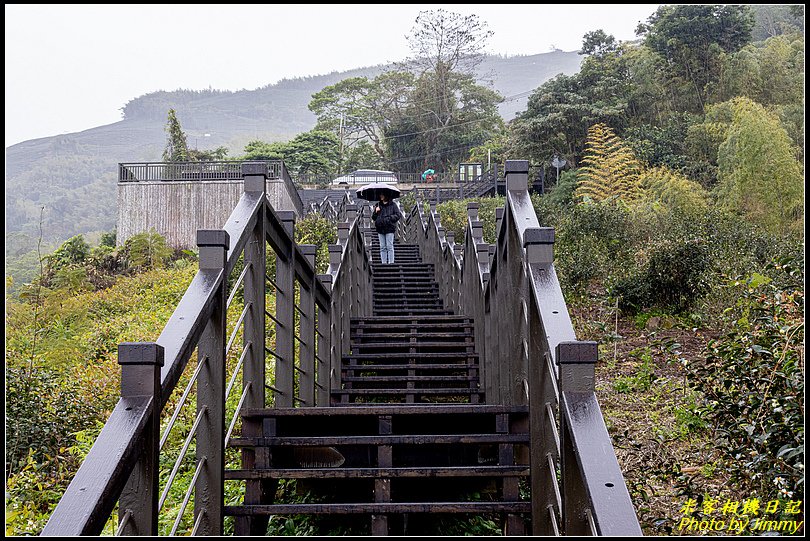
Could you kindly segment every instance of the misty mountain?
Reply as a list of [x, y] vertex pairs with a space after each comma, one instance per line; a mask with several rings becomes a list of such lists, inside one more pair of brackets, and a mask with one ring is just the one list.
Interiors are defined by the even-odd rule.
[[[160, 161], [166, 140], [165, 127], [168, 108], [175, 108], [190, 147], [209, 149], [225, 145], [232, 156], [241, 154], [246, 143], [256, 139], [268, 141], [287, 140], [314, 127], [316, 119], [307, 107], [313, 93], [346, 78], [360, 76], [375, 77], [388, 66], [377, 66], [282, 81], [253, 90], [229, 91], [158, 91], [134, 99], [124, 105], [122, 121], [74, 133], [30, 140], [6, 148], [6, 257], [18, 256], [35, 248], [39, 234], [41, 207], [45, 207], [42, 221], [43, 239], [49, 243], [60, 242], [76, 234], [111, 230], [115, 227], [117, 168], [118, 162]], [[529, 92], [559, 73], [572, 74], [579, 70], [581, 58], [576, 52], [556, 52], [507, 58], [488, 56], [477, 70], [483, 85], [488, 82], [507, 99], [499, 108], [506, 121], [525, 108]]]

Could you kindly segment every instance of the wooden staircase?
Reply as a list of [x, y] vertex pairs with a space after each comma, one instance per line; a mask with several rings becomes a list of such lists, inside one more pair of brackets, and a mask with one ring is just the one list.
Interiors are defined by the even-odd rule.
[[[268, 467], [226, 471], [226, 479], [262, 482], [264, 496], [261, 502], [225, 507], [226, 514], [238, 517], [237, 533], [262, 533], [271, 514], [369, 515], [371, 535], [399, 534], [428, 535], [439, 513], [499, 516], [505, 533], [521, 535], [527, 531], [523, 516], [530, 512], [530, 501], [520, 499], [520, 479], [528, 492], [528, 458], [529, 432], [527, 407], [483, 404], [485, 397], [479, 387], [479, 358], [475, 350], [473, 320], [443, 308], [432, 266], [422, 262], [417, 245], [395, 245], [395, 264], [380, 265], [378, 244], [374, 240], [372, 268], [374, 295], [373, 317], [351, 319], [351, 353], [343, 356], [341, 367], [342, 388], [332, 390], [332, 407], [270, 408], [243, 411], [243, 420], [262, 427], [260, 436], [233, 438], [230, 445], [266, 455]], [[299, 486], [315, 495], [319, 503], [274, 503], [272, 499], [278, 479], [296, 479]]]

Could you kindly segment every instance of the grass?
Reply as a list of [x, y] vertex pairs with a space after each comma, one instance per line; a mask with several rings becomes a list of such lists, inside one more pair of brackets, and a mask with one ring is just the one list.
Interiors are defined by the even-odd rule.
[[719, 499], [745, 499], [746, 494], [736, 494], [717, 473], [721, 468], [720, 458], [713, 446], [713, 434], [697, 409], [702, 394], [688, 386], [683, 364], [700, 356], [706, 343], [715, 333], [710, 329], [694, 327], [695, 318], [653, 313], [641, 314], [635, 317], [616, 317], [615, 307], [592, 295], [568, 305], [579, 340], [597, 340], [600, 344], [600, 360], [596, 369], [596, 393], [622, 471], [642, 528], [644, 535], [679, 535], [678, 524], [683, 516], [682, 507], [688, 497], [703, 501], [704, 495]]

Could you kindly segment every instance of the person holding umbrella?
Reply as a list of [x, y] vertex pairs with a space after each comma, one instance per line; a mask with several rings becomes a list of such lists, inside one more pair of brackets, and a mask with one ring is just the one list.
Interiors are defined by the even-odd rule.
[[371, 217], [373, 221], [379, 238], [380, 248], [380, 256], [382, 264], [393, 264], [395, 259], [394, 248], [394, 233], [396, 229], [396, 223], [403, 217], [399, 208], [392, 198], [400, 196], [399, 190], [383, 183], [377, 183], [356, 191], [359, 197], [372, 201], [376, 198], [379, 202], [375, 206]]

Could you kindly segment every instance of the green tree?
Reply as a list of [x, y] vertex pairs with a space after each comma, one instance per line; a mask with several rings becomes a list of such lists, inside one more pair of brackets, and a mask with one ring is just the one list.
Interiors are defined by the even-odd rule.
[[70, 266], [74, 266], [83, 264], [90, 252], [90, 247], [82, 235], [76, 235], [66, 241], [50, 255], [45, 257], [47, 261], [50, 270], [55, 271]]
[[771, 232], [785, 233], [791, 230], [800, 231], [804, 196], [804, 178], [801, 165], [794, 157], [790, 139], [776, 116], [757, 103], [742, 97], [730, 101], [732, 117], [725, 140], [720, 145], [718, 151], [719, 181], [717, 189], [718, 202], [723, 206], [741, 212]]
[[464, 15], [439, 9], [420, 12], [407, 38], [412, 54], [408, 61], [408, 68], [418, 76], [408, 107], [408, 119], [387, 131], [390, 142], [393, 156], [413, 170], [434, 166], [440, 167], [462, 159], [470, 148], [486, 140], [489, 132], [499, 127], [496, 105], [503, 99], [498, 93], [475, 83], [474, 69], [481, 62], [487, 42], [493, 33], [477, 15]]
[[732, 55], [728, 55], [723, 64], [718, 85], [717, 101], [725, 101], [737, 96], [745, 96], [764, 105], [782, 105], [803, 104], [804, 94], [804, 38], [796, 34], [774, 36], [765, 42], [750, 44]]
[[286, 145], [284, 152], [284, 161], [289, 171], [297, 176], [333, 176], [337, 170], [339, 155], [339, 142], [337, 136], [327, 131], [313, 130], [298, 135]]
[[392, 166], [399, 170], [420, 171], [428, 167], [447, 170], [457, 163], [466, 159], [470, 150], [502, 130], [503, 123], [497, 111], [497, 104], [503, 99], [496, 92], [477, 84], [471, 76], [453, 72], [448, 83], [452, 95], [447, 100], [442, 113], [436, 112], [435, 89], [430, 74], [420, 76], [411, 95], [406, 114], [386, 131], [386, 143], [390, 151]]
[[241, 157], [244, 160], [279, 160], [284, 158], [285, 143], [273, 142], [275, 143], [269, 143], [257, 140], [255, 140], [248, 143], [245, 147], [245, 155]]
[[360, 141], [350, 147], [345, 147], [339, 168], [339, 172], [347, 172], [362, 169], [384, 169], [386, 165], [384, 160], [367, 141]]
[[750, 35], [753, 24], [753, 16], [748, 6], [718, 5], [666, 5], [658, 8], [645, 24], [640, 24], [636, 33], [645, 37], [644, 44], [665, 59], [665, 76], [669, 78], [668, 86], [675, 86], [684, 97], [683, 110], [701, 112], [707, 102], [707, 97], [711, 90], [710, 85], [717, 81], [721, 63], [721, 54], [736, 52], [750, 41]]
[[573, 166], [577, 167], [582, 156], [589, 127], [595, 124], [606, 124], [621, 132], [628, 126], [635, 114], [633, 83], [627, 57], [632, 49], [626, 45], [617, 45], [614, 38], [600, 29], [585, 35], [580, 53], [589, 55], [583, 61], [580, 72], [572, 76], [559, 75], [540, 86], [529, 98], [526, 111], [518, 114], [516, 118], [510, 125], [512, 147], [517, 154], [525, 155], [536, 161], [547, 162], [556, 154], [563, 156]]
[[174, 109], [169, 109], [167, 123], [165, 127], [167, 134], [167, 140], [162, 159], [166, 162], [181, 162], [190, 160], [189, 152], [186, 135], [183, 131]]
[[386, 148], [383, 140], [386, 129], [405, 114], [404, 110], [408, 103], [408, 98], [415, 82], [415, 77], [410, 73], [393, 71], [384, 73], [371, 80], [365, 77], [358, 77], [345, 79], [314, 94], [308, 108], [319, 118], [315, 130], [330, 131], [338, 136], [341, 144], [347, 149], [363, 143], [370, 144], [381, 160], [386, 158]]
[[296, 177], [329, 177], [336, 174], [339, 156], [339, 144], [338, 139], [333, 133], [322, 130], [312, 130], [298, 135], [290, 141], [269, 143], [258, 141], [252, 141], [246, 145], [245, 150], [246, 154], [241, 158], [247, 160], [283, 160], [289, 172]]
[[752, 40], [757, 41], [763, 41], [769, 38], [788, 33], [799, 32], [804, 33], [804, 5], [752, 5], [751, 8], [754, 18], [754, 25], [752, 29]]
[[221, 146], [214, 149], [205, 150], [201, 149], [189, 149], [189, 161], [222, 161], [226, 159], [229, 150], [225, 146]]
[[661, 165], [676, 170], [689, 169], [690, 163], [686, 157], [686, 150], [685, 145], [688, 127], [697, 119], [696, 115], [672, 113], [664, 122], [652, 124], [646, 123], [628, 129], [625, 133], [626, 140], [640, 160], [651, 166], [657, 166]]
[[607, 54], [615, 52], [618, 46], [614, 36], [609, 35], [599, 28], [599, 30], [588, 32], [583, 37], [583, 44], [579, 54], [584, 55], [589, 55], [604, 56]]
[[107, 246], [115, 249], [117, 238], [117, 232], [114, 230], [109, 232], [105, 232], [101, 234], [99, 244], [101, 246]]

